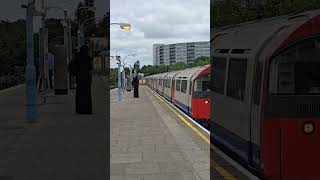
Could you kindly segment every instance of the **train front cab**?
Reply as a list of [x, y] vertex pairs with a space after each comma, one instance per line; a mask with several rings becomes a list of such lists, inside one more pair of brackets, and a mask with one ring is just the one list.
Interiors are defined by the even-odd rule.
[[[220, 30], [212, 40], [212, 48], [216, 50], [212, 56], [211, 98], [215, 101], [211, 105], [211, 125], [210, 130], [211, 142], [220, 148], [231, 157], [251, 171], [267, 180], [320, 180], [320, 174], [320, 49], [320, 9], [305, 15], [295, 15], [277, 19], [266, 21], [259, 21], [259, 26], [241, 25], [233, 30]], [[249, 45], [252, 50], [247, 52], [243, 48], [243, 55], [236, 55], [240, 52], [233, 49]], [[248, 40], [242, 46], [239, 42], [244, 42], [242, 37], [250, 37], [252, 33], [257, 33], [257, 38]], [[254, 30], [263, 25], [263, 29]], [[254, 50], [259, 47], [262, 51]]]
[[207, 67], [209, 68], [203, 71], [205, 73], [200, 74], [193, 82], [190, 86], [190, 88], [193, 88], [192, 95], [192, 117], [198, 121], [200, 123], [206, 126], [209, 124], [210, 116], [210, 93], [209, 84], [210, 80], [209, 67]]
[[269, 83], [264, 84], [264, 108], [262, 122], [262, 140], [263, 144], [261, 149], [264, 172], [269, 178], [290, 180], [299, 179], [313, 180], [320, 179], [320, 83], [320, 36], [309, 38], [294, 44], [282, 51], [272, 58], [265, 70], [266, 81], [264, 81]]

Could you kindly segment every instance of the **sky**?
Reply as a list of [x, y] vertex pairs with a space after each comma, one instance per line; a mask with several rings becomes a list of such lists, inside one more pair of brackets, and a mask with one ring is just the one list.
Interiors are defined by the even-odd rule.
[[[197, 41], [210, 41], [210, 0], [128, 0], [111, 0], [110, 5], [111, 23], [129, 23], [133, 26], [131, 31], [125, 31], [116, 26], [111, 26], [110, 37], [111, 52], [109, 53], [113, 56], [118, 55], [122, 57], [132, 54], [136, 54], [136, 56], [125, 59], [125, 63], [133, 65], [135, 61], [139, 60], [141, 65], [153, 65], [153, 44], [166, 44]], [[111, 67], [116, 67], [117, 63], [115, 59], [111, 59]]]
[[[19, 19], [25, 19], [25, 10], [20, 7], [21, 4], [27, 4], [25, 3], [29, 0], [6, 0], [6, 2], [1, 4], [0, 9], [0, 19], [3, 20], [8, 20], [13, 21]], [[67, 10], [67, 11], [72, 12], [76, 9], [78, 4], [81, 0], [44, 0], [45, 6], [57, 6], [62, 7]], [[108, 1], [110, 0], [95, 0], [96, 13], [96, 17], [103, 17], [103, 16], [107, 11], [108, 5]], [[47, 13], [48, 18], [64, 18], [64, 15], [62, 11], [56, 10], [51, 10]], [[36, 32], [40, 25], [40, 18], [34, 18], [34, 28]], [[41, 7], [41, 0], [36, 0], [36, 7]]]

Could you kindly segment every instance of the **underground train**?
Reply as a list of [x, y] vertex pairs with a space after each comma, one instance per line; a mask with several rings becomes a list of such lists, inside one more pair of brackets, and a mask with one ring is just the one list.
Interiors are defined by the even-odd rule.
[[204, 126], [208, 126], [210, 119], [210, 91], [209, 87], [210, 75], [210, 65], [200, 67], [196, 67], [183, 70], [158, 74], [147, 77], [145, 77], [147, 85], [159, 94], [165, 98], [191, 117], [200, 124]]
[[211, 136], [211, 142], [240, 163], [264, 179], [277, 180], [320, 180], [320, 46], [320, 10], [314, 10], [298, 14], [264, 19], [216, 29], [211, 32], [211, 81], [210, 85], [211, 97], [214, 101], [211, 105], [211, 122], [210, 126]]

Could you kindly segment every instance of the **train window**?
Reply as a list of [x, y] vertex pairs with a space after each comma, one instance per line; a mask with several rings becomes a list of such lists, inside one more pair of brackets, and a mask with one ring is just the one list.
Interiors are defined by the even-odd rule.
[[176, 80], [176, 90], [179, 91], [180, 91], [181, 80]]
[[159, 85], [162, 86], [162, 79], [159, 79]]
[[182, 93], [186, 93], [187, 89], [187, 80], [182, 80], [181, 83], [181, 91]]
[[220, 94], [224, 94], [225, 77], [226, 59], [224, 58], [217, 58], [213, 57], [212, 62], [212, 81], [211, 85], [212, 87], [212, 91], [213, 91]]
[[227, 89], [227, 96], [243, 101], [245, 92], [246, 77], [247, 67], [247, 60], [243, 59], [230, 59], [229, 64], [228, 76]]
[[166, 87], [169, 88], [170, 88], [170, 79], [166, 79], [165, 84], [166, 82]]
[[284, 51], [277, 56], [272, 60], [270, 65], [269, 80], [269, 93], [276, 95], [303, 95], [320, 94], [320, 58], [320, 37], [317, 37], [300, 42]]
[[204, 75], [200, 77], [195, 80], [195, 92], [199, 92], [208, 91], [209, 89], [210, 76], [211, 75], [208, 74]]

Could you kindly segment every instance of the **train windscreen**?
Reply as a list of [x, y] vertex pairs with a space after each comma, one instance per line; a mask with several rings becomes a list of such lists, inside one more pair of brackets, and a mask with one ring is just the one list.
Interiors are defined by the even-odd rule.
[[266, 115], [273, 116], [296, 117], [318, 117], [320, 113], [320, 43], [320, 36], [297, 43], [279, 54], [271, 61], [269, 75], [269, 91], [266, 106]]
[[206, 74], [200, 77], [195, 80], [194, 89], [194, 96], [192, 97], [197, 98], [208, 98], [209, 96], [210, 88], [209, 90], [210, 82], [210, 75], [208, 74]]
[[313, 38], [315, 39], [310, 39], [303, 42], [299, 43], [294, 46], [289, 48], [285, 51], [276, 57], [271, 63], [270, 68], [269, 89], [269, 93], [275, 95], [305, 95], [320, 94], [320, 38]]

